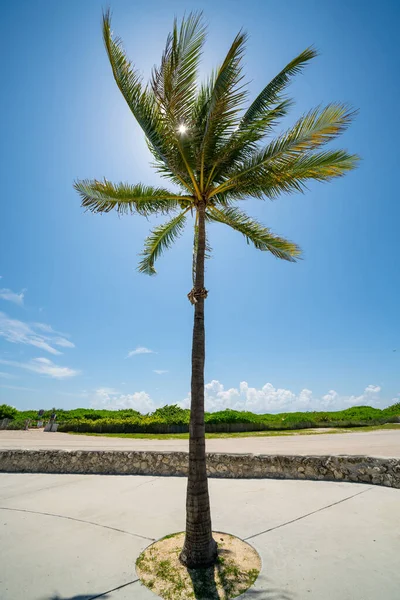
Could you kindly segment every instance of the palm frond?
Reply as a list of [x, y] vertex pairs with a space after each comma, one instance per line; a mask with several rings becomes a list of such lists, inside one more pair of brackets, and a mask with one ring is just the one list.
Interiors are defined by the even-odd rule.
[[294, 75], [300, 73], [306, 64], [318, 54], [311, 46], [305, 50], [290, 62], [261, 92], [246, 111], [241, 119], [237, 128], [232, 134], [226, 145], [220, 149], [208, 178], [207, 185], [218, 182], [219, 175], [224, 172], [225, 167], [233, 168], [238, 162], [248, 157], [249, 152], [256, 149], [256, 143], [265, 137], [277, 124], [279, 120], [287, 114], [288, 108], [292, 105], [292, 101], [282, 97], [282, 93]]
[[145, 134], [148, 139], [161, 158], [164, 154], [164, 141], [159, 126], [159, 122], [155, 108], [155, 104], [146, 89], [142, 84], [142, 79], [138, 71], [135, 69], [127, 58], [123, 48], [121, 39], [117, 37], [114, 40], [111, 30], [111, 15], [108, 9], [103, 15], [103, 39], [115, 80], [128, 105]]
[[[160, 111], [164, 134], [169, 138], [179, 154], [181, 163], [189, 176], [193, 188], [199, 197], [200, 192], [194, 172], [195, 168], [193, 157], [190, 116], [196, 93], [196, 81], [198, 68], [206, 31], [202, 18], [202, 13], [190, 13], [188, 17], [183, 19], [179, 28], [175, 18], [172, 34], [168, 36], [160, 67], [153, 70], [151, 85], [153, 93]], [[184, 134], [178, 129], [181, 127], [187, 128]], [[161, 171], [165, 170], [161, 165]]]
[[159, 104], [162, 108], [162, 113], [172, 120], [175, 127], [188, 121], [196, 91], [196, 81], [199, 63], [206, 33], [206, 29], [203, 23], [202, 13], [193, 12], [183, 19], [179, 28], [175, 18], [172, 34], [168, 36], [160, 67], [153, 70], [151, 85], [153, 92]]
[[331, 179], [344, 176], [348, 172], [356, 168], [359, 160], [358, 155], [352, 155], [343, 150], [332, 150], [316, 153], [304, 153], [298, 157], [295, 156], [283, 163], [266, 167], [262, 166], [258, 169], [252, 170], [236, 180], [230, 188], [216, 195], [216, 198], [223, 198], [226, 205], [235, 200], [241, 200], [248, 197], [277, 199], [282, 193], [303, 192], [309, 179], [323, 182], [330, 181]]
[[331, 104], [322, 109], [314, 109], [298, 120], [296, 124], [284, 134], [273, 141], [260, 151], [255, 151], [251, 157], [233, 170], [229, 172], [225, 181], [215, 188], [210, 197], [220, 192], [234, 188], [240, 182], [252, 175], [260, 174], [267, 175], [268, 169], [273, 170], [283, 169], [286, 164], [290, 165], [304, 154], [320, 147], [337, 137], [345, 131], [355, 116], [356, 112], [351, 110], [347, 105], [339, 104]]
[[235, 38], [221, 66], [201, 88], [193, 110], [194, 130], [194, 141], [197, 148], [197, 169], [200, 174], [200, 186], [203, 191], [205, 176], [205, 171], [211, 158], [215, 155], [218, 147], [229, 137], [237, 123], [237, 116], [247, 93], [242, 83], [243, 79], [242, 70], [242, 61], [247, 35], [241, 31]]
[[175, 194], [165, 189], [141, 185], [143, 184], [132, 185], [124, 183], [113, 184], [105, 179], [101, 182], [96, 180], [83, 180], [74, 182], [74, 187], [78, 192], [82, 200], [80, 205], [94, 213], [106, 213], [115, 209], [118, 213], [122, 214], [135, 213], [146, 216], [156, 213], [160, 213], [165, 214], [191, 204], [191, 198]]
[[162, 114], [153, 94], [147, 87], [143, 86], [141, 75], [133, 66], [126, 56], [121, 39], [112, 35], [111, 28], [111, 17], [109, 9], [103, 15], [103, 39], [115, 80], [131, 111], [144, 132], [151, 150], [157, 161], [167, 167], [183, 187], [191, 190], [190, 180], [177, 148], [174, 138], [168, 135], [168, 129], [163, 126]]
[[331, 179], [344, 176], [348, 172], [356, 168], [360, 160], [358, 156], [354, 154], [350, 154], [343, 150], [329, 150], [316, 153], [306, 153], [294, 160], [292, 164], [288, 164], [281, 172], [278, 170], [272, 174], [278, 178], [287, 171], [288, 178], [295, 176], [304, 180], [309, 179], [320, 181], [330, 181]]
[[282, 101], [281, 94], [289, 83], [292, 77], [300, 73], [308, 62], [313, 58], [317, 56], [317, 52], [313, 47], [307, 48], [285, 66], [283, 70], [268, 83], [252, 103], [245, 113], [239, 125], [239, 130], [247, 128], [264, 116], [266, 112], [269, 112], [274, 105]]
[[243, 212], [236, 208], [230, 207], [223, 209], [216, 209], [216, 207], [210, 207], [208, 213], [208, 217], [212, 220], [228, 225], [245, 236], [247, 243], [252, 243], [257, 249], [270, 252], [276, 257], [291, 262], [295, 262], [299, 257], [301, 252], [299, 247], [294, 243], [272, 233], [270, 229], [266, 228], [257, 221], [251, 218]]
[[173, 243], [183, 232], [186, 219], [186, 213], [188, 208], [169, 221], [160, 226], [156, 227], [145, 240], [145, 245], [143, 253], [141, 255], [143, 257], [139, 264], [138, 269], [140, 272], [152, 275], [156, 273], [154, 266], [154, 264], [158, 257], [167, 249], [171, 247]]
[[219, 148], [218, 152], [213, 161], [213, 165], [209, 173], [206, 185], [206, 189], [210, 188], [212, 184], [218, 184], [222, 182], [228, 173], [247, 159], [250, 159], [258, 147], [257, 143], [267, 135], [287, 113], [289, 108], [293, 103], [289, 100], [284, 100], [270, 110], [265, 112], [264, 115], [253, 121], [249, 127], [238, 129], [233, 132], [226, 144]]

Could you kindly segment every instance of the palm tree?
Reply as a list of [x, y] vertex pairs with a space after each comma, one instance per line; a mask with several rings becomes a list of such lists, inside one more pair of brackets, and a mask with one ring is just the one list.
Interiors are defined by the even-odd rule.
[[267, 251], [279, 259], [294, 262], [300, 257], [300, 249], [296, 244], [275, 234], [234, 205], [249, 197], [274, 199], [284, 193], [303, 191], [308, 180], [327, 181], [342, 176], [355, 167], [358, 158], [342, 150], [321, 149], [346, 129], [355, 115], [348, 106], [336, 103], [314, 109], [304, 115], [289, 129], [272, 139], [271, 130], [287, 113], [292, 102], [283, 94], [292, 77], [301, 72], [306, 64], [317, 55], [311, 46], [293, 59], [260, 93], [245, 110], [244, 105], [248, 95], [243, 79], [242, 62], [247, 35], [242, 31], [238, 33], [221, 65], [201, 85], [197, 85], [198, 68], [206, 33], [201, 14], [192, 13], [179, 24], [175, 20], [172, 33], [168, 35], [160, 66], [154, 68], [149, 84], [143, 85], [141, 76], [126, 56], [120, 39], [111, 32], [110, 12], [103, 14], [103, 37], [114, 78], [132, 113], [143, 130], [158, 173], [169, 180], [178, 191], [140, 184], [112, 183], [106, 180], [82, 180], [75, 183], [84, 207], [94, 213], [118, 212], [150, 216], [157, 214], [171, 215], [170, 219], [153, 229], [145, 243], [138, 271], [153, 276], [155, 261], [182, 233], [189, 217], [194, 216], [193, 269], [193, 288], [187, 296], [194, 307], [188, 483], [186, 509], [186, 534], [181, 559], [184, 564], [192, 568], [213, 564], [218, 551], [212, 533], [206, 465], [204, 412], [204, 380], [205, 346], [204, 305], [207, 294], [204, 279], [204, 267], [208, 246], [205, 227], [214, 222], [227, 225], [240, 233], [259, 250]]

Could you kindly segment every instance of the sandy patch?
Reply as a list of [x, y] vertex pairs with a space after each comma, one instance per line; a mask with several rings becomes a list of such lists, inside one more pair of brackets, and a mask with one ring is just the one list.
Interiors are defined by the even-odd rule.
[[204, 569], [188, 569], [178, 560], [184, 541], [184, 533], [180, 533], [169, 536], [149, 546], [139, 557], [136, 564], [136, 569], [139, 577], [144, 584], [160, 597], [169, 600], [183, 600], [195, 598], [199, 600], [227, 600], [243, 593], [255, 582], [261, 568], [261, 560], [254, 548], [240, 539], [225, 533], [213, 532], [213, 536], [218, 545], [218, 557], [217, 562], [214, 566]]

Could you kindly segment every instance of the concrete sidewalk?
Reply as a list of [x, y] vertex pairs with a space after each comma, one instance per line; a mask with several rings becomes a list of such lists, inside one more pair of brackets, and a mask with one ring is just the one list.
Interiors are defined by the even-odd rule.
[[[397, 430], [378, 430], [369, 432], [283, 436], [209, 439], [206, 442], [207, 452], [237, 453], [303, 455], [366, 455], [380, 457], [400, 457], [400, 424]], [[157, 440], [125, 438], [116, 438], [66, 434], [62, 433], [45, 433], [41, 431], [29, 430], [31, 431], [0, 431], [0, 450], [16, 448], [27, 449], [56, 449], [147, 450], [165, 450], [188, 451], [188, 440], [173, 439]]]
[[[152, 540], [184, 528], [185, 479], [136, 476], [102, 476], [19, 474], [0, 474], [0, 596], [2, 600], [89, 600], [97, 598], [112, 600], [151, 600], [157, 597], [137, 581], [134, 562], [139, 554]], [[264, 568], [253, 589], [242, 595], [243, 599], [274, 600], [393, 600], [399, 599], [400, 579], [398, 564], [400, 552], [400, 490], [344, 483], [270, 480], [209, 480], [214, 529], [232, 533], [248, 540], [261, 554]]]

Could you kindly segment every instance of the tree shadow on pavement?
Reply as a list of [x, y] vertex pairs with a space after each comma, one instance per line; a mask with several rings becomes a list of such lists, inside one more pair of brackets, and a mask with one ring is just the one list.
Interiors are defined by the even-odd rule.
[[[206, 569], [188, 569], [188, 574], [190, 575], [196, 600], [219, 600], [223, 598], [230, 598], [231, 584], [228, 580], [224, 580], [224, 576], [221, 577], [221, 571], [219, 570], [220, 577], [219, 579], [223, 586], [223, 589], [218, 591], [215, 579], [214, 567]], [[295, 600], [295, 596], [291, 592], [276, 588], [258, 589], [254, 587], [249, 587], [243, 594], [243, 599], [266, 600]]]
[[[188, 573], [191, 579], [196, 600], [219, 600], [223, 598], [230, 598], [233, 590], [233, 584], [232, 579], [226, 577], [224, 570], [221, 566], [217, 564], [219, 587], [216, 582], [214, 566], [203, 569], [188, 569]], [[274, 587], [260, 589], [252, 586], [243, 592], [243, 598], [266, 600], [295, 600], [295, 596], [291, 592]]]
[[219, 597], [215, 579], [214, 570], [214, 566], [202, 569], [189, 569], [187, 570], [192, 582], [195, 600], [219, 600], [220, 596]]

